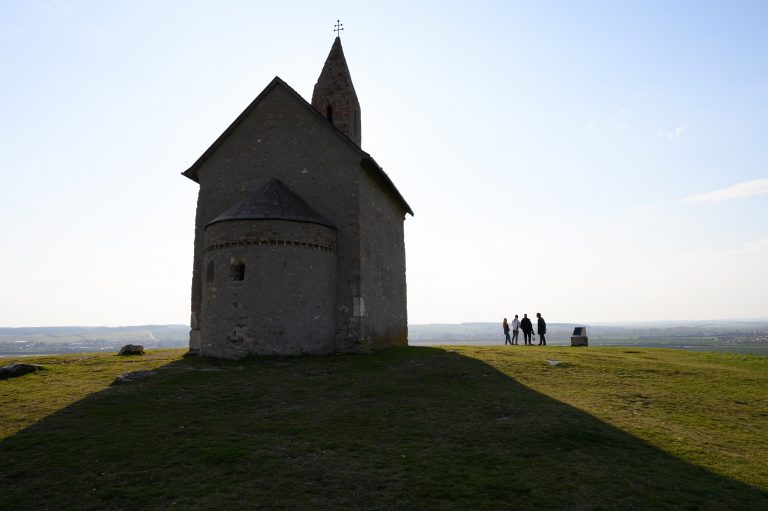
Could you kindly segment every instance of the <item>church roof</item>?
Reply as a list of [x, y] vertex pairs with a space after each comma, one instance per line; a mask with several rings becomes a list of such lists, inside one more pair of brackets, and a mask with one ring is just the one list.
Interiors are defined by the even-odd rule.
[[343, 51], [340, 38], [336, 37], [334, 42], [313, 90], [311, 105], [328, 119], [336, 127], [359, 146], [361, 145], [361, 126], [360, 105], [352, 82], [351, 75]]
[[315, 97], [317, 97], [324, 85], [324, 81], [329, 83], [335, 91], [342, 91], [348, 93], [357, 100], [356, 92], [352, 83], [351, 74], [348, 67], [341, 43], [340, 37], [336, 37], [313, 90], [313, 107]]
[[192, 180], [199, 183], [197, 172], [205, 162], [239, 126], [275, 87], [281, 87], [307, 108], [310, 113], [315, 116], [347, 142], [362, 157], [361, 166], [373, 175], [402, 207], [409, 214], [414, 215], [412, 210], [389, 177], [368, 153], [364, 151], [353, 141], [337, 128], [300, 95], [281, 79], [277, 75], [254, 100], [213, 143], [198, 159], [193, 165], [181, 174]]
[[241, 220], [282, 220], [312, 223], [326, 226], [335, 229], [335, 225], [306, 203], [302, 198], [292, 191], [278, 179], [271, 179], [262, 187], [252, 192], [243, 199], [232, 206], [208, 223], [206, 227], [214, 223], [226, 221]]

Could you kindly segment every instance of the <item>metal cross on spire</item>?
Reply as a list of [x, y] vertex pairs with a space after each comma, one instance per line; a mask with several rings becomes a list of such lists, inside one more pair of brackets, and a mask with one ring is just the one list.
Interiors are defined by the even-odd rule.
[[340, 31], [344, 31], [343, 24], [340, 23], [340, 20], [337, 19], [337, 23], [334, 26], [334, 31], [337, 35], [337, 37], [340, 37]]

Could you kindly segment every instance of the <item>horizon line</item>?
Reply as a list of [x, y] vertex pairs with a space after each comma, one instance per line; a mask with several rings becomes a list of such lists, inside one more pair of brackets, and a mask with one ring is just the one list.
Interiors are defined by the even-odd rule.
[[[589, 326], [590, 325], [604, 325], [650, 323], [690, 323], [694, 322], [698, 323], [707, 322], [746, 322], [751, 321], [764, 322], [768, 322], [768, 316], [763, 317], [722, 318], [710, 319], [690, 319], [616, 320], [584, 321], [580, 322], [576, 321], [557, 321], [547, 322], [550, 324], [568, 324]], [[102, 325], [85, 325], [81, 324], [71, 325], [60, 325], [6, 326], [0, 326], [0, 329], [48, 328], [121, 328], [144, 327], [190, 327], [185, 323], [148, 323], [142, 324]], [[477, 320], [473, 321], [449, 322], [436, 322], [408, 323], [409, 326], [450, 325], [475, 324], [484, 324], [482, 323], [494, 324], [500, 322], [500, 320]]]

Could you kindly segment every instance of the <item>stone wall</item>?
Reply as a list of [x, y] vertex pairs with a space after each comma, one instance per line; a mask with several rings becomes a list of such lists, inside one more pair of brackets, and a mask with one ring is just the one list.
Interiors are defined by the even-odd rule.
[[251, 354], [271, 354], [292, 355], [329, 353], [335, 351], [335, 322], [336, 232], [328, 227], [309, 223], [275, 220], [237, 220], [216, 223], [206, 227], [203, 265], [205, 272], [202, 301], [201, 354], [229, 358], [237, 358]]
[[287, 90], [278, 84], [265, 96], [251, 113], [202, 165], [197, 172], [200, 185], [196, 218], [192, 302], [192, 340], [190, 347], [194, 350], [194, 340], [200, 338], [200, 316], [203, 293], [204, 265], [203, 227], [240, 199], [272, 178], [277, 178], [337, 226], [337, 252], [335, 330], [337, 351], [354, 351], [360, 344], [360, 321], [354, 318], [353, 296], [360, 296], [359, 239], [359, 181], [362, 177], [359, 152], [330, 128], [324, 120], [314, 115]]
[[361, 280], [361, 295], [365, 311], [362, 323], [362, 336], [369, 347], [375, 349], [398, 345], [407, 345], [407, 310], [404, 226], [405, 213], [403, 209], [383, 187], [375, 172], [365, 162], [361, 171], [365, 177], [361, 181], [359, 200], [360, 204]]

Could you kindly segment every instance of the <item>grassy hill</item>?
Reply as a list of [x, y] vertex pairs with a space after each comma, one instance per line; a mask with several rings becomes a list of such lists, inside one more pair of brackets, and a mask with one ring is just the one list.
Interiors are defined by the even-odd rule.
[[[142, 357], [123, 358], [112, 355], [72, 355], [21, 360], [43, 364], [47, 370], [0, 382], [0, 509], [200, 509], [713, 509], [768, 509], [768, 358], [762, 357], [652, 349], [497, 347], [404, 348], [368, 355], [315, 358], [258, 358], [231, 362], [182, 357], [183, 350], [154, 351]], [[156, 368], [156, 375], [138, 382], [109, 386], [119, 372]]]

